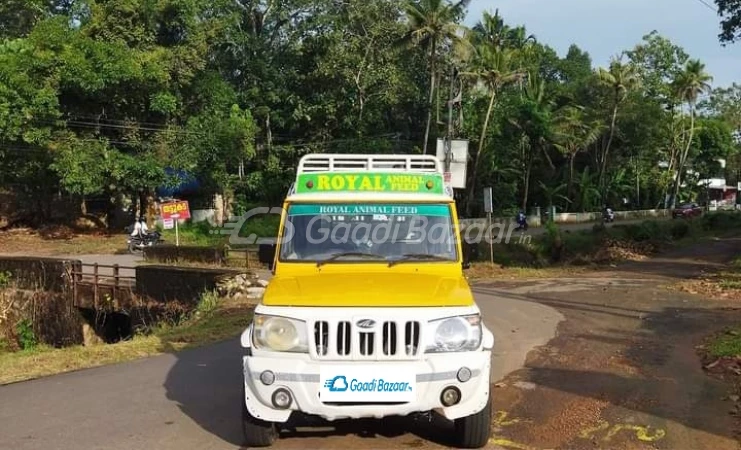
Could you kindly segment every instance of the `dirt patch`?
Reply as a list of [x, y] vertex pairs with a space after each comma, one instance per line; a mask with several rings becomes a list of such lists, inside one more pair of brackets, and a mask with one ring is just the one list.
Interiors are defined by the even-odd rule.
[[638, 242], [621, 239], [606, 239], [591, 258], [594, 262], [605, 263], [628, 260], [631, 261], [641, 261], [646, 259], [650, 256], [655, 254], [659, 249], [656, 244], [649, 242]]
[[50, 256], [76, 254], [112, 254], [122, 252], [126, 250], [125, 234], [113, 235], [102, 232], [84, 232], [76, 231], [69, 227], [55, 226], [44, 228], [38, 231], [26, 228], [15, 228], [8, 231], [0, 232], [0, 254], [10, 255], [15, 254], [30, 256]]
[[[507, 376], [495, 391], [495, 407], [517, 422], [499, 429], [497, 438], [502, 447], [534, 450], [547, 448], [590, 449], [704, 448], [725, 449], [738, 448], [737, 433], [739, 421], [734, 414], [741, 415], [735, 382], [741, 369], [735, 359], [722, 360], [716, 367], [724, 377], [707, 377], [697, 351], [707, 336], [729, 325], [741, 322], [741, 312], [731, 298], [716, 296], [710, 297], [664, 288], [664, 280], [706, 277], [732, 259], [741, 247], [736, 239], [704, 243], [694, 248], [676, 249], [657, 258], [621, 263], [610, 272], [592, 274], [576, 283], [569, 292], [567, 280], [561, 279], [563, 290], [552, 284], [555, 280], [519, 281], [509, 283], [511, 295], [557, 308], [567, 319], [559, 325], [557, 336], [545, 347], [530, 353], [524, 368]], [[518, 388], [518, 381], [534, 384], [532, 389]], [[499, 292], [506, 291], [507, 281], [496, 282]]]

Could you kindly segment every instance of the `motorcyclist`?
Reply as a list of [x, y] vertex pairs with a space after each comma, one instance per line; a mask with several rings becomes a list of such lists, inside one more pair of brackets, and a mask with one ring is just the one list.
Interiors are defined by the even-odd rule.
[[614, 213], [611, 207], [607, 205], [605, 205], [603, 212], [604, 218], [609, 221], [612, 221], [614, 218]]
[[137, 237], [144, 238], [148, 233], [148, 229], [145, 218], [143, 216], [139, 216], [138, 220], [135, 223], [131, 235], [133, 237]]
[[517, 230], [522, 229], [527, 230], [528, 226], [527, 222], [527, 218], [524, 212], [525, 211], [520, 210], [517, 215], [516, 220], [519, 226]]

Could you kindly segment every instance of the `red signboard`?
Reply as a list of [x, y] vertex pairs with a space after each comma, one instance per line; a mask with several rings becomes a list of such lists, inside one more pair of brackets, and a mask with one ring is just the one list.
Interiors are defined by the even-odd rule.
[[178, 201], [174, 202], [170, 202], [161, 204], [160, 208], [161, 212], [161, 216], [163, 220], [175, 219], [189, 219], [190, 217], [189, 205], [187, 201]]

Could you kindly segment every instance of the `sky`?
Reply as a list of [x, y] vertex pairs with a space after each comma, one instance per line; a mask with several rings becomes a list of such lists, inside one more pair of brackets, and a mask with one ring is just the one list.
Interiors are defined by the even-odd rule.
[[607, 66], [611, 57], [619, 54], [622, 50], [631, 49], [647, 34], [654, 30], [683, 48], [693, 58], [699, 58], [706, 66], [707, 71], [714, 77], [712, 85], [716, 87], [729, 86], [735, 81], [741, 83], [741, 42], [722, 47], [717, 37], [720, 30], [720, 17], [706, 5], [713, 5], [713, 0], [472, 0], [469, 6], [465, 24], [471, 26], [479, 20], [484, 9], [493, 13], [497, 8], [508, 26], [524, 25], [529, 34], [534, 34], [539, 41], [553, 47], [563, 58], [572, 42], [589, 53], [595, 66]]

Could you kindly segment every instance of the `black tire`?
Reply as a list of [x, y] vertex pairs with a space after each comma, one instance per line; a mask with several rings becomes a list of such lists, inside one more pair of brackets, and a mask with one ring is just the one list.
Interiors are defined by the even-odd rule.
[[249, 412], [245, 404], [245, 397], [242, 395], [242, 424], [244, 444], [247, 448], [258, 447], [268, 447], [274, 444], [278, 437], [278, 430], [276, 424], [269, 422], [263, 421], [252, 416]]
[[491, 395], [490, 395], [484, 408], [478, 413], [454, 420], [455, 434], [458, 448], [483, 448], [488, 444], [491, 436], [491, 423], [492, 419], [491, 408]]
[[130, 243], [128, 245], [128, 251], [132, 254], [137, 254], [142, 253], [142, 250], [134, 244]]

